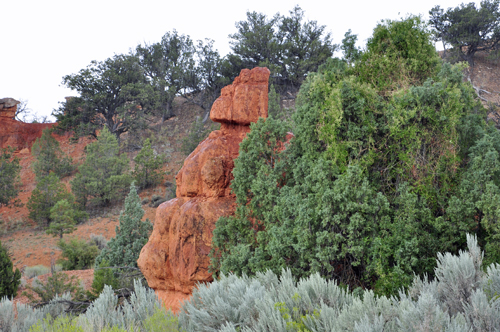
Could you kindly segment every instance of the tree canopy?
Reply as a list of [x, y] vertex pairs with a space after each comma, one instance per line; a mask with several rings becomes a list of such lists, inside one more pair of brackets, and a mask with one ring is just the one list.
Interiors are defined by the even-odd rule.
[[445, 12], [440, 6], [436, 6], [429, 11], [430, 16], [429, 23], [433, 27], [436, 39], [442, 41], [444, 47], [447, 44], [453, 46], [463, 60], [468, 61], [470, 65], [474, 65], [474, 55], [479, 51], [483, 51], [495, 49], [500, 41], [500, 15], [499, 0], [482, 0], [479, 9], [473, 1], [467, 4], [463, 3], [455, 8], [448, 8]]
[[129, 166], [129, 162], [125, 154], [120, 154], [119, 149], [118, 142], [115, 136], [110, 133], [105, 126], [100, 133], [96, 142], [87, 145], [86, 150], [86, 159], [78, 168], [78, 172], [75, 177], [71, 182], [72, 190], [78, 203], [84, 208], [89, 201], [96, 205], [109, 205], [112, 201], [124, 196], [124, 192], [130, 183], [132, 177], [128, 174]]
[[32, 155], [36, 158], [32, 165], [35, 174], [38, 179], [48, 175], [51, 171], [61, 178], [70, 174], [74, 169], [71, 158], [64, 154], [60, 147], [59, 143], [51, 134], [51, 130], [47, 128], [42, 132], [42, 136], [36, 139], [32, 146], [31, 151]]
[[153, 88], [155, 105], [161, 112], [163, 121], [173, 116], [173, 102], [176, 95], [188, 86], [188, 80], [190, 75], [194, 75], [195, 67], [194, 55], [196, 51], [192, 41], [189, 36], [181, 35], [175, 30], [168, 32], [162, 37], [161, 41], [153, 44], [138, 45], [136, 49], [135, 54], [148, 82]]
[[144, 115], [151, 100], [152, 93], [146, 81], [143, 71], [135, 57], [127, 55], [116, 55], [101, 62], [93, 61], [84, 69], [75, 74], [68, 75], [63, 77], [63, 85], [79, 93], [79, 97], [70, 98], [57, 110], [53, 114], [58, 120], [57, 130], [73, 130], [77, 136], [90, 135], [97, 137], [97, 131], [104, 126], [119, 139], [121, 134], [144, 126]]
[[305, 78], [308, 72], [316, 71], [320, 65], [333, 55], [336, 45], [332, 44], [330, 33], [325, 33], [325, 26], [320, 25], [315, 21], [304, 21], [304, 11], [297, 5], [289, 12], [290, 16], [275, 15], [270, 19], [264, 13], [247, 12], [247, 21], [236, 22], [237, 33], [228, 36], [232, 39], [231, 48], [235, 55], [241, 58], [241, 67], [246, 68], [252, 68], [258, 66], [268, 67], [271, 71], [272, 82], [276, 85], [293, 89], [297, 89]]
[[124, 209], [121, 213], [119, 218], [120, 222], [116, 229], [116, 236], [109, 241], [106, 248], [104, 248], [96, 258], [95, 266], [99, 266], [105, 260], [109, 265], [114, 267], [123, 266], [137, 267], [137, 262], [141, 249], [147, 242], [153, 227], [149, 220], [141, 221], [144, 215], [144, 211], [141, 206], [141, 202], [135, 186], [132, 182], [129, 193], [125, 200]]
[[[361, 57], [349, 65], [347, 60], [331, 59], [315, 73], [309, 73], [300, 90], [291, 125], [272, 118], [258, 121], [241, 144], [231, 185], [238, 201], [235, 217], [223, 217], [217, 221], [212, 241], [211, 270], [216, 273], [252, 274], [270, 269], [278, 273], [286, 267], [298, 278], [318, 272], [327, 279], [335, 279], [352, 287], [363, 286], [384, 294], [394, 294], [413, 279], [413, 273], [432, 275], [437, 252], [457, 252], [465, 247], [465, 233], [475, 233], [484, 245], [486, 262], [499, 262], [498, 220], [500, 201], [497, 173], [499, 162], [500, 133], [487, 123], [484, 110], [469, 83], [463, 81], [463, 65], [441, 64], [431, 41], [429, 32], [419, 18], [412, 16], [402, 20], [380, 22]], [[288, 142], [286, 132], [290, 126], [295, 136]]]
[[6, 148], [4, 149], [0, 149], [0, 205], [8, 205], [17, 196], [19, 191], [20, 179], [19, 175], [21, 168], [19, 163], [19, 159], [13, 155], [13, 149]]

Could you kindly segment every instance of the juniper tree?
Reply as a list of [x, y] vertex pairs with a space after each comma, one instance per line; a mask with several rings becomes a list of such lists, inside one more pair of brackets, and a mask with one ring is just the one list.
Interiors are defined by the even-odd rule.
[[114, 200], [122, 197], [123, 193], [130, 184], [130, 176], [127, 172], [129, 167], [127, 156], [119, 153], [119, 146], [116, 136], [112, 135], [108, 129], [104, 127], [99, 136], [97, 141], [90, 144], [86, 147], [86, 158], [82, 165], [79, 166], [78, 171], [74, 179], [71, 183], [72, 190], [76, 197], [78, 203], [85, 207], [89, 201], [97, 205], [107, 205]]
[[13, 265], [8, 252], [7, 248], [0, 243], [0, 298], [7, 297], [11, 298], [16, 296], [18, 287], [20, 283], [21, 274], [17, 267], [14, 272]]
[[135, 163], [135, 167], [132, 174], [136, 183], [137, 183], [138, 187], [142, 189], [159, 184], [161, 182], [163, 175], [161, 171], [162, 166], [166, 161], [166, 157], [163, 155], [158, 155], [154, 150], [151, 145], [150, 138], [146, 139], [142, 148], [134, 159]]
[[51, 234], [54, 236], [58, 236], [61, 240], [64, 234], [70, 234], [76, 229], [75, 224], [75, 217], [76, 211], [74, 210], [74, 206], [69, 203], [67, 199], [64, 199], [57, 202], [50, 210], [50, 218], [52, 221], [46, 231], [47, 234]]
[[19, 175], [21, 168], [19, 164], [19, 160], [17, 157], [13, 157], [13, 149], [5, 148], [0, 150], [0, 206], [4, 205], [8, 205], [17, 195], [19, 191], [20, 178]]
[[49, 226], [52, 220], [51, 215], [51, 210], [56, 204], [58, 202], [65, 199], [73, 205], [75, 201], [73, 194], [69, 193], [64, 184], [60, 182], [60, 181], [56, 174], [52, 172], [39, 180], [28, 201], [27, 205], [29, 212], [30, 210], [29, 218], [36, 222], [45, 226]]
[[140, 252], [142, 248], [147, 242], [152, 229], [152, 223], [147, 219], [143, 222], [144, 211], [141, 206], [141, 201], [139, 197], [134, 182], [130, 187], [130, 191], [125, 200], [124, 209], [121, 213], [119, 218], [120, 222], [116, 229], [116, 236], [109, 241], [106, 248], [104, 248], [96, 259], [95, 265], [99, 266], [101, 262], [105, 260], [111, 266], [123, 266], [138, 267], [136, 262], [139, 257]]
[[48, 128], [42, 132], [42, 136], [36, 139], [32, 147], [31, 152], [36, 159], [32, 165], [35, 174], [38, 180], [39, 179], [49, 174], [51, 171], [61, 178], [70, 174], [74, 169], [71, 158], [64, 154], [60, 148], [60, 144], [51, 134], [51, 130]]

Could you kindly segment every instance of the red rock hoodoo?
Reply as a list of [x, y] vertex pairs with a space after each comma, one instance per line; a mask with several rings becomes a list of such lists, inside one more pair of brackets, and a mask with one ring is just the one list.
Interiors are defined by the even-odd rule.
[[12, 98], [4, 98], [0, 100], [0, 148], [14, 147], [17, 151], [26, 148], [31, 148], [32, 143], [39, 137], [41, 137], [43, 130], [54, 125], [53, 123], [34, 124], [30, 123], [26, 123], [15, 120], [15, 115], [17, 108], [17, 106], [20, 102]]
[[249, 125], [260, 117], [267, 117], [269, 69], [265, 68], [244, 69], [232, 84], [222, 89], [221, 95], [213, 104], [210, 115], [212, 120], [221, 123], [221, 129], [213, 132], [188, 156], [176, 177], [177, 189], [176, 198], [162, 204], [157, 209], [153, 231], [148, 242], [141, 251], [138, 264], [148, 282], [165, 304], [175, 312], [180, 308], [180, 301], [188, 299], [195, 284], [199, 282], [212, 282], [212, 276], [208, 271], [212, 234], [218, 217], [235, 214], [235, 197], [230, 192], [229, 184], [232, 178], [233, 161], [238, 155], [239, 144], [250, 130]]

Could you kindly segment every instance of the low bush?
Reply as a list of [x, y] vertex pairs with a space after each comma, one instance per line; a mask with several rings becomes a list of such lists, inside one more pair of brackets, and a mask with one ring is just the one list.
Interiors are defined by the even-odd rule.
[[40, 265], [35, 265], [37, 266], [27, 267], [25, 268], [23, 273], [26, 278], [31, 278], [46, 274], [50, 272], [50, 268], [46, 267], [48, 266]]
[[65, 272], [56, 272], [49, 276], [45, 283], [40, 281], [36, 276], [30, 285], [26, 285], [26, 289], [32, 292], [23, 291], [23, 295], [28, 297], [33, 304], [47, 303], [59, 295], [68, 293], [73, 300], [81, 301], [85, 299], [83, 288], [80, 284], [80, 282], [76, 276], [69, 277]]
[[90, 244], [93, 244], [97, 246], [99, 250], [101, 250], [107, 247], [107, 243], [108, 241], [102, 234], [96, 235], [92, 233], [90, 236]]
[[58, 242], [58, 246], [62, 251], [61, 259], [57, 260], [62, 266], [64, 270], [81, 270], [91, 268], [94, 264], [94, 262], [99, 253], [99, 249], [95, 244], [86, 242], [84, 240], [80, 240], [76, 238], [72, 238], [68, 243], [62, 240]]
[[436, 280], [430, 281], [426, 278], [415, 277], [407, 292], [400, 290], [397, 297], [376, 296], [372, 290], [365, 291], [358, 297], [338, 286], [335, 281], [325, 280], [317, 273], [296, 282], [289, 269], [283, 271], [280, 277], [269, 270], [265, 273], [257, 273], [255, 278], [231, 275], [222, 276], [211, 284], [198, 286], [190, 300], [184, 303], [179, 316], [180, 325], [188, 331], [246, 331], [435, 331], [500, 331], [500, 264], [491, 264], [484, 273], [481, 267], [483, 256], [475, 237], [467, 235], [468, 252], [461, 251], [457, 257], [449, 253], [437, 255]]

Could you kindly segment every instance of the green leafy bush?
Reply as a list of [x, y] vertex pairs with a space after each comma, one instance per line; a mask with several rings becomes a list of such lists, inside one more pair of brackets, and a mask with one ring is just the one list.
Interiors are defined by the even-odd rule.
[[17, 296], [17, 290], [20, 284], [21, 274], [18, 268], [13, 269], [13, 265], [9, 255], [8, 249], [0, 243], [0, 298], [7, 297], [11, 298]]
[[[34, 293], [23, 292], [23, 295], [28, 297], [32, 303], [48, 303], [59, 295], [60, 296], [66, 293], [68, 293], [72, 300], [80, 301], [84, 299], [84, 295], [83, 288], [80, 284], [80, 282], [76, 276], [69, 277], [65, 272], [54, 272], [52, 275], [48, 277], [46, 283], [40, 282], [36, 276], [31, 285], [26, 285], [26, 288]], [[33, 293], [37, 294], [35, 297]]]
[[80, 270], [92, 268], [96, 259], [99, 254], [99, 250], [96, 245], [76, 238], [71, 238], [68, 243], [61, 239], [58, 243], [58, 247], [62, 250], [61, 259], [57, 260], [62, 266], [64, 270]]

